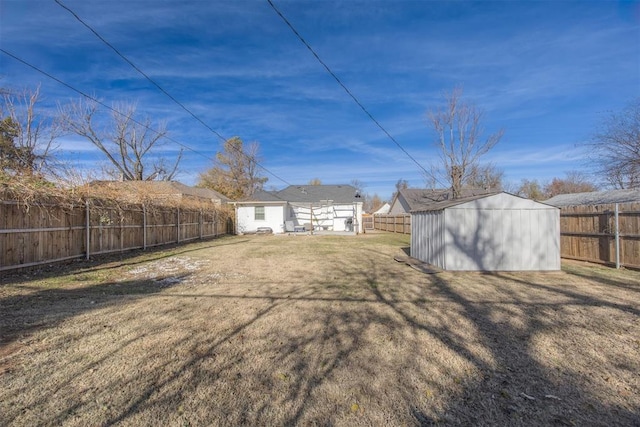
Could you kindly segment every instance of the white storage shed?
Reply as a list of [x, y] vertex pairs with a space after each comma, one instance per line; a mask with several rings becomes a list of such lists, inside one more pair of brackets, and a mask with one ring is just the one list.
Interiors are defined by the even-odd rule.
[[450, 200], [438, 201], [429, 206], [411, 212], [411, 256], [425, 262], [446, 270], [479, 271], [517, 271], [532, 270], [539, 271], [560, 270], [560, 210], [552, 206], [516, 196], [505, 192], [501, 192]]

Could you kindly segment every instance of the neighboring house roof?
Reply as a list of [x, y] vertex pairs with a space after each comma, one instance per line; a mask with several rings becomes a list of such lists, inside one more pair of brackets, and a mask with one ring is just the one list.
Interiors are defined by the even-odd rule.
[[591, 205], [640, 202], [640, 189], [623, 189], [619, 190], [613, 190], [592, 192], [565, 194], [555, 196], [545, 201], [545, 203], [556, 206], [568, 206]]
[[176, 181], [94, 181], [89, 185], [95, 187], [100, 186], [132, 193], [141, 193], [148, 197], [168, 198], [183, 197], [205, 200], [216, 203], [226, 203], [232, 201], [229, 198], [213, 190], [205, 188], [191, 187]]
[[[390, 209], [392, 213], [410, 212], [419, 209], [428, 208], [433, 205], [440, 202], [453, 200], [451, 189], [419, 189], [409, 188], [399, 190], [393, 201]], [[461, 197], [456, 200], [466, 197], [480, 195], [495, 194], [496, 192], [492, 192], [488, 190], [480, 189], [463, 189], [461, 192]]]
[[187, 186], [178, 182], [174, 182], [174, 188], [179, 188], [180, 186], [185, 189], [183, 194], [191, 194], [198, 197], [219, 200], [223, 203], [227, 203], [233, 201], [230, 198], [214, 190], [206, 188], [192, 187]]
[[387, 214], [389, 211], [391, 206], [387, 203], [385, 202], [381, 207], [374, 212], [373, 211], [374, 216], [376, 214]]
[[246, 202], [278, 202], [276, 201], [295, 203], [315, 203], [330, 200], [334, 203], [361, 203], [365, 200], [358, 192], [356, 188], [350, 185], [292, 185], [282, 190], [273, 192], [262, 191], [255, 194]]

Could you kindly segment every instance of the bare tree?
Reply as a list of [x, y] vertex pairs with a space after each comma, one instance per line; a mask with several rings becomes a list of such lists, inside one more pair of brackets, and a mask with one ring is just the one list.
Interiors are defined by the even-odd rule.
[[371, 196], [367, 194], [365, 198], [364, 211], [366, 212], [371, 213], [377, 210], [381, 207], [382, 207], [384, 203], [377, 193], [375, 193]]
[[566, 173], [566, 177], [564, 179], [558, 178], [553, 178], [551, 182], [544, 186], [544, 191], [545, 197], [548, 198], [561, 194], [567, 194], [598, 191], [597, 187], [585, 174], [578, 171], [571, 171]]
[[[504, 132], [500, 130], [483, 139], [482, 135], [483, 131], [482, 124], [483, 112], [471, 104], [461, 101], [462, 92], [461, 88], [455, 88], [451, 93], [446, 95], [446, 104], [442, 107], [428, 112], [428, 116], [433, 129], [437, 135], [437, 144], [440, 149], [441, 165], [431, 174], [437, 174], [443, 177], [450, 186], [453, 198], [459, 198], [464, 184], [469, 178], [471, 173], [479, 163], [479, 159], [494, 147], [500, 140]], [[431, 177], [438, 181], [438, 176]]]
[[163, 124], [153, 129], [150, 118], [145, 118], [140, 121], [136, 118], [136, 105], [125, 103], [114, 105], [112, 110], [111, 119], [103, 129], [98, 128], [100, 122], [98, 106], [97, 102], [81, 100], [61, 108], [64, 126], [66, 130], [85, 138], [95, 146], [105, 155], [109, 162], [109, 167], [106, 172], [114, 178], [130, 181], [137, 180], [170, 180], [175, 176], [182, 154], [182, 149], [172, 163], [168, 164], [167, 159], [156, 155], [156, 151], [163, 145], [167, 132]]
[[198, 186], [215, 190], [234, 200], [240, 200], [251, 196], [257, 191], [262, 189], [268, 178], [259, 175], [259, 144], [255, 142], [248, 145], [245, 150], [242, 140], [238, 137], [234, 137], [225, 141], [222, 152], [217, 153], [213, 168], [199, 174]]
[[408, 181], [404, 179], [399, 179], [395, 184], [395, 191], [393, 192], [391, 196], [391, 200], [393, 201], [401, 190], [408, 189], [409, 185]]
[[53, 172], [52, 166], [54, 143], [61, 133], [60, 121], [46, 116], [37, 111], [37, 106], [40, 96], [40, 91], [39, 87], [34, 90], [25, 90], [20, 93], [2, 91], [2, 104], [0, 108], [0, 114], [2, 118], [0, 122], [0, 167], [3, 172], [17, 175], [38, 176]]
[[406, 189], [409, 187], [409, 184], [407, 180], [403, 179], [399, 179], [396, 183], [395, 185], [396, 191], [397, 192], [401, 190]]
[[640, 98], [637, 98], [619, 113], [612, 113], [601, 122], [587, 145], [592, 162], [601, 174], [606, 183], [616, 188], [640, 188]]
[[545, 184], [540, 184], [538, 180], [533, 180], [523, 179], [515, 191], [517, 195], [535, 200], [545, 200], [560, 194], [565, 194], [587, 192], [597, 191], [598, 187], [583, 173], [578, 171], [569, 171], [564, 178], [554, 178]]
[[464, 187], [489, 190], [502, 190], [503, 188], [502, 180], [504, 175], [504, 172], [491, 163], [486, 164], [477, 164], [471, 165], [469, 173], [464, 183]]
[[358, 179], [352, 179], [350, 183], [350, 185], [354, 187], [356, 190], [356, 197], [360, 197], [364, 196], [364, 190], [366, 186], [366, 184]]
[[535, 180], [522, 179], [521, 183], [516, 192], [517, 195], [528, 198], [534, 200], [543, 200], [547, 198], [544, 192], [542, 187], [538, 181], [534, 179]]

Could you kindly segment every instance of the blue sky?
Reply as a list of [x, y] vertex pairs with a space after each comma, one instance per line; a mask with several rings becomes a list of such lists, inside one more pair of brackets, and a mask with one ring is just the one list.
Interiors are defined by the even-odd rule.
[[[572, 170], [589, 171], [584, 162], [585, 152], [579, 148], [607, 112], [618, 111], [640, 94], [640, 2], [618, 1], [331, 1], [272, 1], [331, 69], [385, 129], [425, 168], [439, 159], [426, 114], [443, 103], [443, 93], [462, 85], [465, 99], [483, 109], [486, 134], [503, 127], [506, 135], [484, 159], [504, 170], [506, 182], [518, 183], [523, 178], [546, 181]], [[326, 184], [348, 183], [355, 178], [364, 183], [366, 192], [389, 198], [398, 179], [406, 179], [413, 188], [426, 185], [419, 168], [360, 109], [277, 15], [267, 1], [60, 0], [117, 49], [215, 131], [226, 137], [239, 136], [246, 142], [259, 142], [263, 166], [285, 181], [270, 176], [267, 185], [279, 188], [319, 178]], [[172, 138], [195, 150], [185, 152], [177, 180], [195, 185], [198, 173], [210, 167], [222, 141], [150, 83], [53, 0], [0, 0], [0, 47], [74, 87], [107, 103], [136, 102], [140, 114], [165, 123]], [[0, 87], [31, 88], [41, 85], [42, 110], [55, 112], [56, 104], [79, 98], [78, 94], [0, 52]], [[68, 136], [60, 140], [59, 154], [83, 169], [94, 167], [101, 159], [91, 143]], [[163, 156], [174, 157], [180, 147], [170, 142], [162, 147]]]

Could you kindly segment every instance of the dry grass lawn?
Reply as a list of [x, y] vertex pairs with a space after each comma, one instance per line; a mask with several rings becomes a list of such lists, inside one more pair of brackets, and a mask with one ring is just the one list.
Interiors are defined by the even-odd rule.
[[351, 236], [235, 236], [147, 253], [140, 253], [88, 263], [80, 262], [35, 273], [7, 274], [0, 280], [0, 425], [20, 426], [155, 425], [399, 425], [640, 425], [640, 273], [565, 261], [562, 273], [422, 273], [392, 259], [408, 246], [408, 237], [390, 234]]

